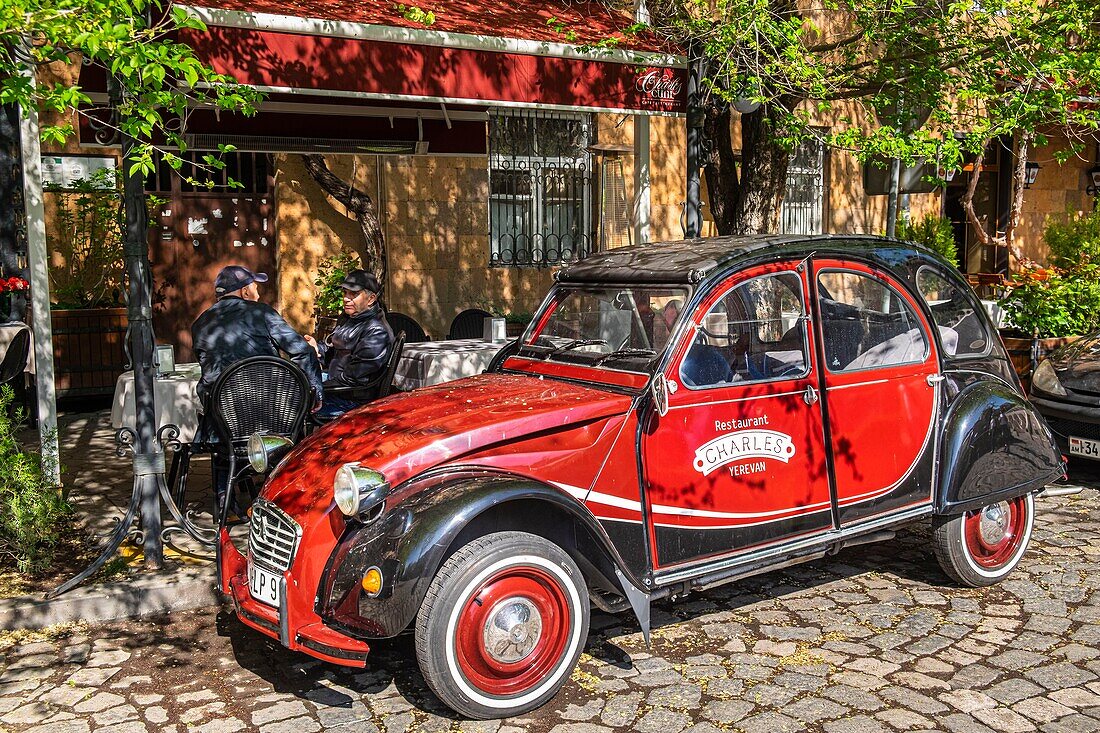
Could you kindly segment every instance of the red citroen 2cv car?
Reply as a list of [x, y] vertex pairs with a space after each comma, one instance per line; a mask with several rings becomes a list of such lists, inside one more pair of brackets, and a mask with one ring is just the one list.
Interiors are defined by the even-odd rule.
[[219, 542], [219, 583], [244, 623], [294, 649], [340, 665], [365, 666], [371, 642], [413, 628], [418, 662], [429, 686], [450, 708], [473, 718], [505, 717], [529, 711], [550, 699], [568, 677], [585, 644], [591, 607], [634, 614], [647, 636], [651, 602], [829, 554], [849, 545], [890, 539], [902, 524], [930, 519], [935, 555], [951, 579], [973, 587], [996, 583], [1016, 566], [1029, 543], [1036, 491], [1065, 474], [1052, 434], [1024, 397], [997, 334], [968, 286], [946, 262], [910, 244], [870, 237], [730, 237], [633, 246], [599, 254], [564, 269], [524, 336], [494, 372], [389, 397], [351, 412], [292, 447], [271, 436], [252, 436], [253, 463], [260, 471], [274, 465], [251, 514], [248, 548], [242, 552], [223, 530]]

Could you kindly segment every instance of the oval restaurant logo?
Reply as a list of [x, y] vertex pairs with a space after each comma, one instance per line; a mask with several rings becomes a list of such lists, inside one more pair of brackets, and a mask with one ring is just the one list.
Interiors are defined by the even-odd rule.
[[654, 100], [659, 100], [665, 102], [674, 102], [678, 100], [683, 88], [682, 81], [669, 69], [647, 69], [638, 75], [635, 85], [638, 91]]
[[796, 450], [789, 435], [773, 430], [754, 429], [734, 432], [717, 437], [697, 448], [695, 454], [694, 468], [705, 476], [720, 467], [732, 462], [750, 459], [773, 459], [786, 463], [795, 455]]

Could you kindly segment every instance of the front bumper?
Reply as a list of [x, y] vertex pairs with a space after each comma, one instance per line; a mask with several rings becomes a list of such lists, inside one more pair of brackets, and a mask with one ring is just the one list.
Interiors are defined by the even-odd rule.
[[1060, 449], [1068, 452], [1068, 439], [1069, 435], [1100, 441], [1100, 407], [1046, 399], [1033, 393], [1030, 398], [1039, 413], [1045, 418], [1053, 433]]
[[364, 642], [328, 627], [311, 607], [313, 594], [297, 586], [289, 571], [282, 575], [281, 602], [278, 609], [252, 599], [248, 586], [247, 560], [230, 539], [228, 530], [222, 528], [218, 541], [219, 590], [231, 598], [238, 618], [246, 625], [280, 642], [285, 647], [331, 663], [360, 668], [365, 666], [370, 647]]

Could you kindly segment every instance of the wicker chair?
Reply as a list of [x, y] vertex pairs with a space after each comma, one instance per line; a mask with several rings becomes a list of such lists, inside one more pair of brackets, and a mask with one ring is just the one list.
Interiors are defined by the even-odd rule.
[[213, 452], [213, 460], [228, 462], [222, 505], [217, 508], [219, 524], [224, 522], [235, 484], [252, 470], [247, 457], [248, 437], [257, 431], [280, 435], [296, 442], [304, 433], [305, 421], [313, 402], [309, 382], [302, 370], [287, 360], [269, 356], [256, 356], [236, 362], [222, 372], [212, 388], [206, 406], [207, 415], [218, 441], [185, 446], [181, 466], [173, 466], [173, 473], [178, 476], [177, 496], [181, 499], [190, 455], [197, 452]]
[[406, 343], [416, 343], [425, 342], [430, 340], [423, 328], [416, 320], [407, 315], [397, 312], [386, 312], [386, 319], [395, 334], [403, 330], [406, 335]]
[[483, 319], [492, 317], [492, 313], [479, 309], [468, 309], [458, 314], [450, 324], [448, 335], [448, 340], [459, 339], [481, 338], [483, 334]]
[[15, 334], [10, 342], [0, 365], [0, 387], [7, 385], [15, 381], [23, 372], [29, 356], [30, 342], [30, 332], [26, 329], [21, 329]]

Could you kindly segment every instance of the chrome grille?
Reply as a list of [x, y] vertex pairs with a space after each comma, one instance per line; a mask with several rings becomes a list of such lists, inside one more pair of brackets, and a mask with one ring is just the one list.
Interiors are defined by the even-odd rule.
[[271, 569], [280, 572], [288, 570], [293, 560], [301, 535], [301, 529], [295, 521], [275, 505], [263, 500], [257, 500], [253, 506], [249, 529], [249, 549], [254, 560]]

